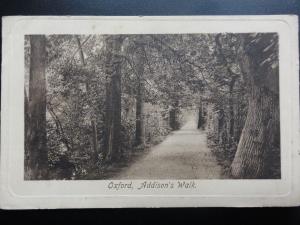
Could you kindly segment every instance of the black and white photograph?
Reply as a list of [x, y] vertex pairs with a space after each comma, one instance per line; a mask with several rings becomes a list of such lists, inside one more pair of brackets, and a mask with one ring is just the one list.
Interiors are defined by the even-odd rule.
[[299, 204], [300, 169], [299, 132], [299, 84], [298, 17], [289, 15], [265, 16], [154, 16], [145, 17], [53, 16], [7, 17], [3, 19], [2, 64], [0, 194], [0, 207], [18, 209], [49, 208], [192, 207], [290, 206]]
[[68, 179], [90, 180], [103, 179], [281, 179], [280, 149], [278, 33], [216, 33], [206, 34], [196, 33], [192, 34], [71, 35], [28, 35], [24, 36], [25, 78], [25, 145], [24, 180]]

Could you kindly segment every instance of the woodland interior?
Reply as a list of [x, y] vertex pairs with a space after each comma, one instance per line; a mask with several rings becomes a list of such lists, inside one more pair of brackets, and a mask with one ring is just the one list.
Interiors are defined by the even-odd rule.
[[90, 180], [113, 179], [281, 179], [280, 146], [279, 94], [279, 38], [277, 33], [201, 33], [197, 34], [164, 34], [80, 35], [24, 35], [25, 67], [24, 105], [25, 131], [24, 180]]

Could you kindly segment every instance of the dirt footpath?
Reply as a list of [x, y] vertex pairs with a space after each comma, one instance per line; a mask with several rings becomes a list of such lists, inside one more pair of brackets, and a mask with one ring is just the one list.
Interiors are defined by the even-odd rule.
[[206, 135], [204, 131], [201, 131], [196, 128], [196, 122], [194, 117], [190, 117], [184, 126], [180, 130], [173, 132], [161, 143], [153, 147], [148, 154], [141, 158], [136, 162], [116, 176], [112, 179], [220, 179], [222, 173], [221, 166], [218, 165], [216, 159], [206, 144]]

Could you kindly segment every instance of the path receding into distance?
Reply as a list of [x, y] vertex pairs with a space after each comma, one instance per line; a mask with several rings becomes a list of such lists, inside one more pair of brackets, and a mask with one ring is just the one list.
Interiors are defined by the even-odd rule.
[[205, 132], [197, 129], [196, 126], [196, 120], [194, 116], [189, 116], [187, 122], [180, 130], [172, 132], [163, 142], [155, 146], [144, 156], [122, 171], [112, 179], [218, 179], [222, 178], [222, 170], [220, 165], [218, 165], [215, 157], [211, 152], [206, 143], [206, 136]]

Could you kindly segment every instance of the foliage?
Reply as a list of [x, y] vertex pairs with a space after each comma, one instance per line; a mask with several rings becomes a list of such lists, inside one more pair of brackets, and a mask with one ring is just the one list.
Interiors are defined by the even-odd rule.
[[[46, 72], [47, 86], [47, 143], [50, 178], [59, 179], [88, 179], [103, 178], [103, 172], [113, 164], [118, 162], [105, 162], [105, 156], [107, 152], [104, 142], [107, 125], [106, 117], [110, 112], [107, 104], [111, 78], [115, 63], [121, 63], [121, 89], [120, 161], [130, 160], [131, 155], [136, 151], [143, 150], [149, 146], [159, 143], [168, 133], [182, 125], [182, 116], [185, 110], [191, 110], [198, 111], [205, 124], [209, 145], [214, 151], [220, 162], [225, 168], [229, 167], [235, 155], [248, 110], [248, 98], [250, 93], [251, 85], [241, 62], [241, 47], [251, 55], [260, 43], [269, 42], [264, 50], [264, 54], [257, 58], [256, 65], [268, 68], [278, 67], [277, 51], [272, 50], [276, 44], [276, 38], [267, 38], [262, 34], [174, 34], [118, 35], [122, 45], [120, 52], [110, 47], [111, 35], [47, 35], [47, 68]], [[143, 89], [143, 107], [142, 117], [144, 122], [145, 140], [145, 146], [135, 146], [138, 95], [140, 92], [139, 88]], [[26, 36], [25, 41], [25, 90], [27, 91], [29, 72], [30, 45]]]

